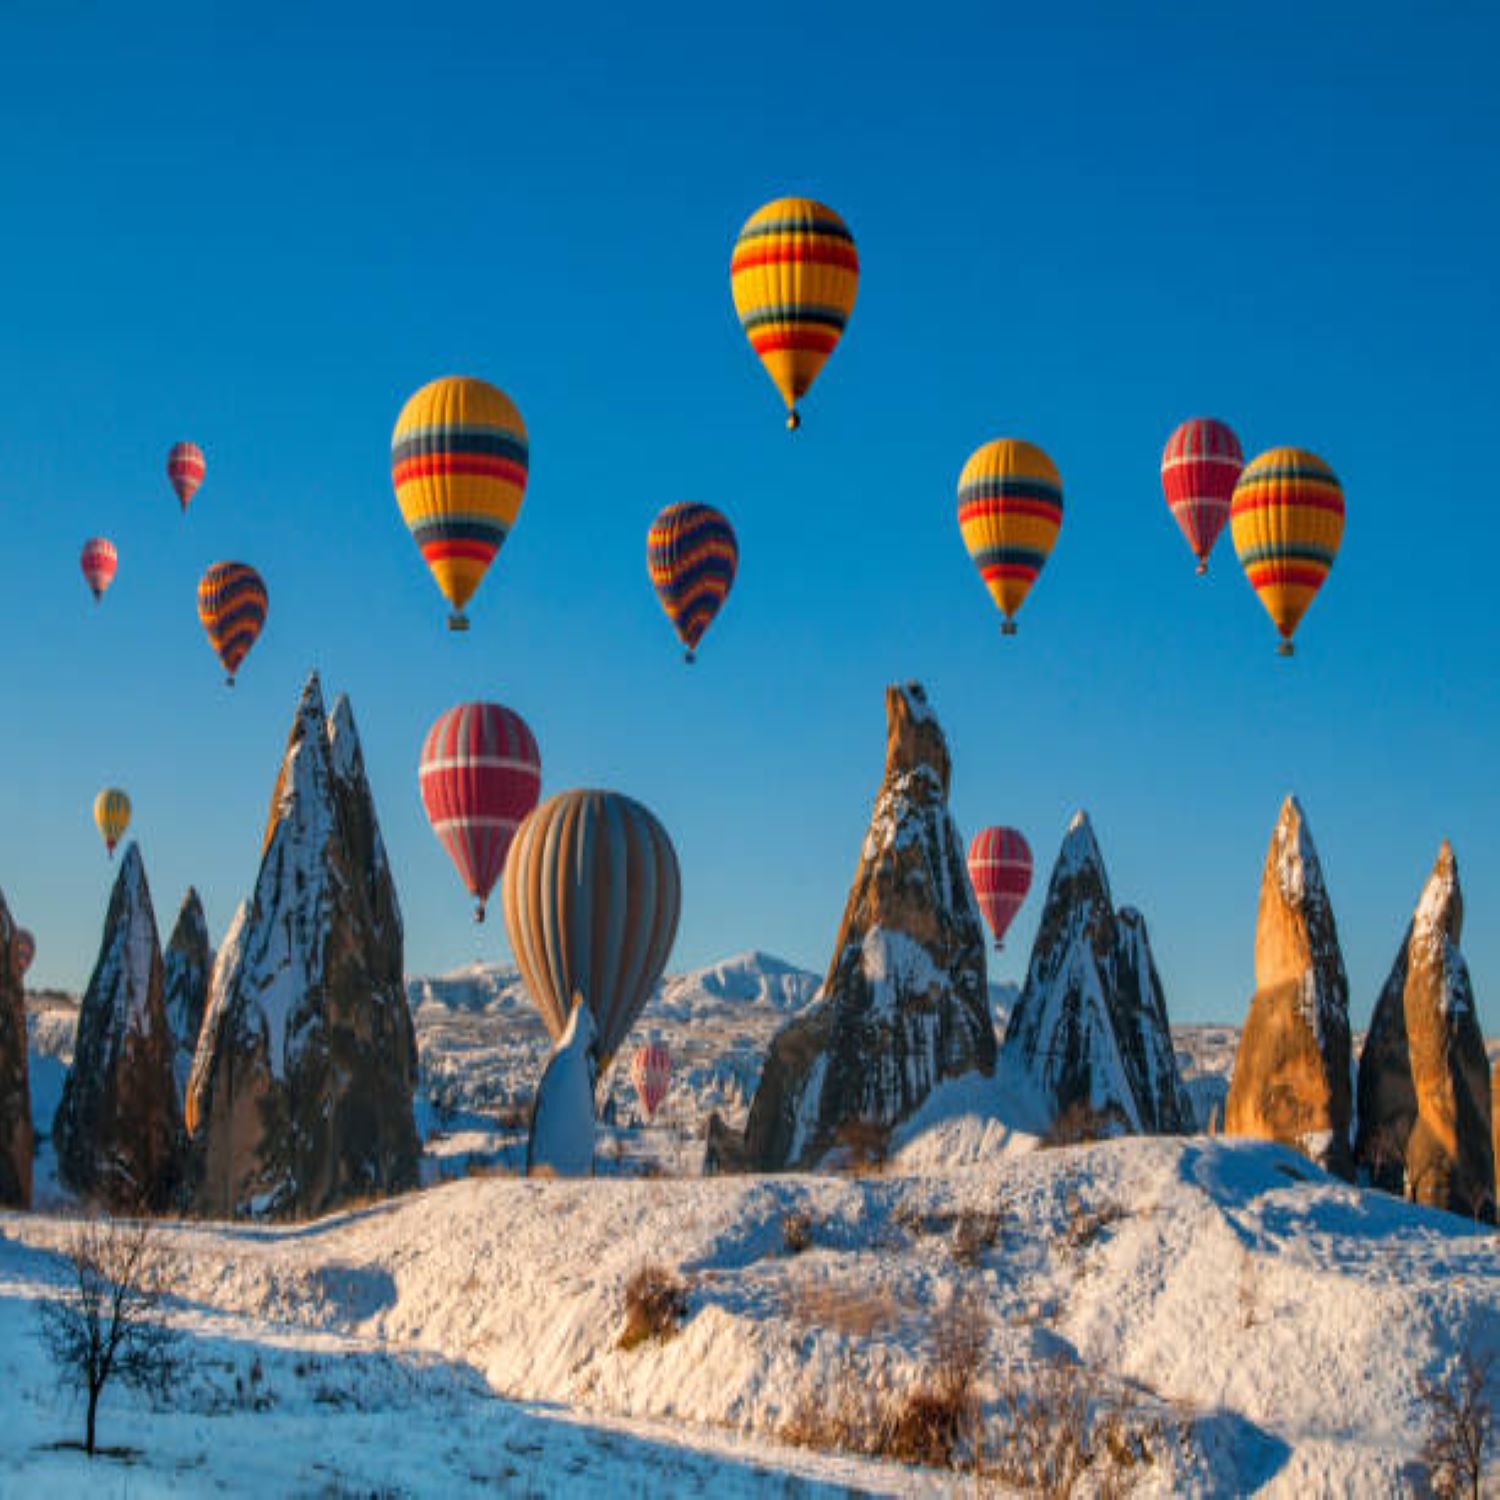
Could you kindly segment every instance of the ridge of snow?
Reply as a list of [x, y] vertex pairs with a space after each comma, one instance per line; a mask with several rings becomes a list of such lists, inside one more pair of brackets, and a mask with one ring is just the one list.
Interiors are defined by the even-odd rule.
[[1320, 863], [1305, 815], [1296, 797], [1290, 795], [1285, 802], [1275, 830], [1275, 865], [1277, 884], [1284, 900], [1296, 910], [1317, 902], [1326, 903], [1326, 893]]

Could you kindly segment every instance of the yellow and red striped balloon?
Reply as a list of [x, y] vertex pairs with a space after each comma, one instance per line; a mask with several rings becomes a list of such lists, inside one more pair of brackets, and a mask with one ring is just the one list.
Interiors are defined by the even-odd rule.
[[228, 685], [233, 687], [237, 670], [262, 631], [268, 608], [268, 594], [262, 578], [254, 568], [239, 562], [220, 562], [212, 565], [200, 580], [198, 591], [199, 616], [210, 643], [226, 671]]
[[1062, 484], [1058, 469], [1040, 447], [1020, 439], [1001, 439], [985, 444], [970, 457], [958, 479], [958, 518], [964, 543], [1003, 617], [1002, 633], [1015, 634], [1015, 617], [1055, 545], [1063, 515]]
[[1345, 518], [1344, 496], [1332, 470], [1324, 461], [1306, 450], [1285, 446], [1264, 452], [1245, 468], [1235, 488], [1231, 509], [1231, 528], [1234, 545], [1246, 575], [1281, 636], [1278, 653], [1292, 655], [1293, 637], [1300, 621], [1328, 575], [1341, 544]]
[[117, 788], [106, 788], [97, 794], [93, 808], [94, 820], [111, 858], [119, 840], [128, 828], [131, 817], [131, 804], [126, 792]]
[[464, 610], [518, 518], [529, 474], [528, 432], [516, 406], [502, 391], [481, 379], [449, 376], [426, 385], [408, 400], [398, 419], [392, 438], [392, 478], [402, 516], [441, 592], [452, 607], [449, 629], [468, 629]]
[[765, 205], [746, 222], [736, 242], [731, 262], [731, 292], [744, 332], [788, 407], [788, 427], [794, 429], [801, 423], [796, 404], [805, 395], [842, 336], [857, 296], [859, 264], [853, 237], [841, 217], [829, 207], [806, 197], [785, 197]]

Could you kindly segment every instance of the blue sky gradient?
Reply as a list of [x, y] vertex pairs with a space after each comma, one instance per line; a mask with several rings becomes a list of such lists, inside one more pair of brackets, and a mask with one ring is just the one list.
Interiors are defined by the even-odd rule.
[[[1257, 879], [1281, 797], [1298, 792], [1324, 859], [1362, 1027], [1443, 834], [1454, 839], [1469, 903], [1465, 946], [1489, 1030], [1500, 1029], [1500, 797], [1495, 774], [1500, 688], [1492, 577], [1500, 218], [1500, 12], [1489, 6], [1025, 7], [931, 5], [893, 29], [866, 6], [555, 8], [114, 8], [27, 3], [9, 9], [0, 66], [0, 441], [0, 630], [8, 644], [0, 887], [40, 943], [34, 981], [77, 986], [88, 977], [111, 875], [88, 814], [99, 785], [126, 786], [164, 929], [187, 882], [200, 885], [216, 935], [254, 882], [266, 802], [300, 682], [311, 667], [352, 697], [402, 898], [413, 973], [507, 955], [500, 921], [474, 930], [460, 883], [424, 822], [414, 770], [423, 732], [454, 701], [489, 696], [523, 713], [541, 742], [545, 789], [608, 784], [651, 805], [676, 840], [686, 886], [677, 968], [754, 945], [824, 967], [880, 774], [885, 683], [924, 680], [952, 743], [959, 826], [1016, 823], [1034, 844], [1039, 878], [997, 975], [1020, 977], [1051, 860], [1074, 808], [1092, 813], [1118, 899], [1145, 910], [1174, 1017], [1239, 1019], [1250, 991]], [[1230, 420], [1249, 451], [1298, 443], [1334, 465], [1349, 503], [1344, 550], [1287, 663], [1224, 538], [1201, 581], [1158, 488], [1160, 446], [1179, 419], [1207, 412]], [[531, 429], [532, 477], [519, 523], [457, 637], [400, 519], [389, 481], [389, 433], [405, 396], [445, 372], [488, 377], [516, 399]], [[792, 438], [732, 313], [727, 257], [743, 218], [785, 191], [823, 197], [850, 223], [863, 261], [859, 305]], [[957, 536], [953, 485], [971, 449], [1002, 434], [1041, 442], [1063, 472], [1067, 515], [1052, 559], [1009, 642]], [[710, 501], [736, 524], [742, 565], [732, 598], [689, 671], [645, 578], [645, 528], [664, 503]], [[195, 580], [217, 558], [251, 561], [269, 583], [270, 622], [231, 694], [195, 620]], [[179, 436], [208, 450], [209, 479], [184, 521], [161, 469]], [[96, 611], [77, 572], [77, 548], [94, 531], [117, 540], [120, 575]]]

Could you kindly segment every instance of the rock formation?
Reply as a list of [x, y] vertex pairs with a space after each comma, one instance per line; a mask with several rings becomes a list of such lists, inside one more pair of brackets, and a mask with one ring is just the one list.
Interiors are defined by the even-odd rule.
[[0, 894], [0, 1208], [28, 1208], [31, 1201], [34, 1146], [28, 1067], [28, 1036], [22, 975], [13, 948], [17, 930], [4, 899]]
[[173, 1206], [181, 1177], [182, 1123], [173, 1071], [174, 1044], [165, 1009], [162, 959], [152, 901], [139, 848], [131, 842], [121, 864], [109, 905], [100, 953], [79, 1011], [74, 1054], [52, 1129], [60, 1180], [75, 1192], [115, 1210], [159, 1212]]
[[1225, 1109], [1224, 1134], [1270, 1139], [1299, 1150], [1329, 1170], [1348, 1177], [1351, 1172], [1349, 1141], [1351, 1106], [1348, 987], [1332, 911], [1319, 862], [1300, 804], [1290, 796], [1283, 806], [1269, 846], [1262, 877], [1255, 944], [1256, 988], [1240, 1041]]
[[206, 1003], [212, 958], [206, 920], [196, 888], [189, 887], [181, 906], [163, 958], [163, 979], [166, 1011], [174, 1042], [174, 1073], [180, 1102], [184, 1098]]
[[527, 1176], [572, 1177], [593, 1175], [596, 1072], [595, 1055], [596, 1031], [589, 1007], [580, 999], [576, 1000], [566, 1028], [544, 1068], [536, 1095], [526, 1157]]
[[1129, 1133], [1178, 1133], [1194, 1129], [1193, 1109], [1177, 1066], [1161, 984], [1152, 957], [1144, 918], [1133, 908], [1114, 909], [1102, 855], [1086, 813], [1078, 812], [1070, 825], [1052, 873], [1024, 987], [1009, 1018], [1003, 1049], [1034, 1081], [1057, 1115], [1081, 1110]]
[[964, 846], [947, 807], [951, 764], [946, 741], [921, 687], [914, 683], [886, 690], [888, 732], [885, 772], [828, 973], [818, 998], [774, 1037], [743, 1137], [711, 1120], [708, 1170], [777, 1170], [815, 1164], [843, 1139], [883, 1137], [918, 1108], [936, 1083], [975, 1069], [992, 1072], [996, 1051], [986, 989], [984, 936], [967, 878]]
[[1459, 949], [1464, 908], [1452, 848], [1444, 841], [1376, 1006], [1360, 1060], [1357, 1090], [1359, 1127], [1355, 1155], [1374, 1185], [1435, 1207], [1492, 1220], [1495, 1175], [1490, 1068], [1465, 961]]
[[275, 788], [254, 896], [237, 914], [214, 965], [205, 1017], [188, 1089], [187, 1120], [194, 1139], [197, 1205], [208, 1214], [310, 1217], [352, 1199], [415, 1186], [420, 1149], [413, 1114], [417, 1050], [402, 981], [403, 939], [399, 909], [366, 777], [353, 716], [343, 698], [328, 721], [316, 674], [305, 684]]

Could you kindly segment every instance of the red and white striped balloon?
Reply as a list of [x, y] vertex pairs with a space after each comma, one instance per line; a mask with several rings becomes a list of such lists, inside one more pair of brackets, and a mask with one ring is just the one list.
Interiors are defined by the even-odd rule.
[[538, 803], [541, 785], [540, 756], [534, 736], [520, 716], [498, 704], [472, 701], [449, 710], [434, 723], [423, 743], [419, 767], [420, 791], [429, 821], [476, 902], [476, 921], [484, 921], [486, 900], [500, 876], [517, 827]]
[[105, 537], [93, 537], [86, 541], [81, 551], [80, 562], [81, 569], [96, 602], [100, 601], [117, 572], [117, 553], [114, 544]]
[[175, 443], [169, 452], [166, 468], [169, 479], [184, 512], [203, 481], [206, 473], [206, 460], [202, 450], [197, 444], [189, 441]]
[[996, 950], [1002, 949], [1004, 936], [1030, 889], [1033, 870], [1031, 851], [1024, 837], [1015, 829], [997, 826], [984, 829], [975, 835], [970, 845], [967, 858], [969, 875], [982, 913], [994, 935]]
[[672, 1068], [670, 1056], [664, 1048], [654, 1043], [646, 1043], [637, 1048], [631, 1059], [630, 1076], [648, 1120], [653, 1118], [668, 1090]]
[[1183, 422], [1170, 436], [1163, 453], [1161, 475], [1165, 498], [1198, 562], [1197, 573], [1206, 573], [1208, 556], [1230, 516], [1232, 496], [1245, 462], [1236, 434], [1223, 422], [1205, 417]]

